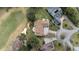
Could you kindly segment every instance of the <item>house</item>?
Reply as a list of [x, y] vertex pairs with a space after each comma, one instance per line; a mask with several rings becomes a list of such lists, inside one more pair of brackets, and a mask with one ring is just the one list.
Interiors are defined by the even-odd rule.
[[43, 36], [48, 35], [49, 31], [49, 20], [47, 19], [41, 19], [43, 20], [38, 20], [34, 22], [34, 25], [33, 30], [35, 33], [35, 35], [39, 36]]
[[61, 8], [57, 7], [48, 7], [47, 10], [48, 11], [50, 15], [54, 17], [54, 21], [56, 24], [60, 24], [61, 22], [60, 18], [62, 17], [62, 12]]
[[54, 46], [53, 42], [49, 42], [51, 43], [44, 44], [40, 50], [43, 51], [50, 51], [54, 50]]

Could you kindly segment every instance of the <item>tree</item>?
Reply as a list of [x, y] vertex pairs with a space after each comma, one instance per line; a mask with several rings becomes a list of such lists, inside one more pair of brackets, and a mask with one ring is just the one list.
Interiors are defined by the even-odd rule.
[[36, 20], [35, 15], [35, 14], [37, 10], [37, 8], [33, 7], [30, 8], [26, 11], [28, 12], [26, 16], [28, 20], [29, 21], [34, 22]]
[[27, 38], [25, 34], [21, 34], [19, 37], [19, 39], [22, 43], [22, 48], [21, 46], [19, 50], [23, 51], [27, 49], [26, 45], [24, 44], [26, 44], [25, 41], [27, 41]]
[[61, 43], [58, 43], [59, 46], [61, 46]]
[[35, 16], [34, 12], [29, 12], [27, 15], [28, 21], [34, 22], [35, 20]]
[[39, 10], [43, 8], [41, 7], [32, 7], [27, 10], [28, 14], [27, 12], [26, 16], [28, 20], [29, 21], [33, 22], [37, 19], [36, 18], [35, 16], [38, 11]]
[[27, 39], [25, 34], [21, 34], [19, 37], [21, 38], [19, 40], [23, 41], [21, 40], [27, 40]]
[[27, 50], [30, 50], [34, 48], [36, 50], [38, 50], [40, 47], [40, 42], [38, 37], [34, 35], [34, 33], [29, 29], [27, 32]]
[[27, 46], [28, 50], [30, 50], [34, 48], [36, 50], [38, 50], [40, 47], [39, 39], [37, 37], [33, 36], [27, 41]]
[[[23, 34], [21, 34], [20, 39], [23, 43], [22, 47], [20, 48], [21, 51], [25, 51], [26, 49], [28, 51], [32, 50], [33, 48], [34, 50], [39, 50], [39, 48], [42, 46], [40, 45], [40, 41], [38, 37], [34, 35], [34, 34], [31, 29], [27, 29], [26, 35]], [[24, 43], [25, 40], [28, 42]], [[27, 35], [27, 36], [26, 36]]]

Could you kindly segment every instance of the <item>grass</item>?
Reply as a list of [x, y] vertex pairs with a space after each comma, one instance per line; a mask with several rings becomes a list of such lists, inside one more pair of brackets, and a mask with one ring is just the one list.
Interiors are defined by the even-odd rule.
[[59, 29], [54, 23], [53, 24], [51, 20], [49, 23], [49, 29], [55, 31], [57, 31]]
[[38, 10], [35, 15], [36, 19], [43, 19], [41, 18], [49, 19], [53, 19], [51, 17], [46, 10], [47, 9], [41, 8], [39, 9]]
[[5, 45], [8, 40], [9, 36], [11, 35], [13, 31], [15, 31], [18, 26], [19, 26], [21, 22], [25, 20], [23, 20], [24, 18], [24, 17], [21, 11], [16, 11], [12, 13], [11, 14], [5, 21], [4, 20], [0, 26], [0, 48], [1, 48]]
[[66, 19], [63, 21], [63, 28], [68, 29], [72, 29], [72, 28]]
[[54, 41], [55, 51], [64, 51], [64, 49], [62, 45], [60, 45], [62, 44], [57, 41]]
[[4, 9], [0, 9], [0, 17], [6, 13], [6, 10]]
[[76, 7], [69, 7], [65, 8], [66, 7], [62, 8], [64, 14], [67, 15], [70, 20], [75, 26], [79, 27], [79, 12]]
[[79, 46], [79, 32], [78, 32], [74, 33], [74, 35], [72, 37], [72, 44], [75, 46]]

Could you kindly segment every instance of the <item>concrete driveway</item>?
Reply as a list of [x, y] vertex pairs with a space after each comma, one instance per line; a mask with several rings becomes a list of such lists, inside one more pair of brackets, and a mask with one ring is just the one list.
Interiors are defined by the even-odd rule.
[[[79, 28], [78, 28], [67, 18], [68, 17], [64, 15], [63, 17], [62, 15], [60, 28], [58, 31], [49, 31], [52, 33], [56, 35], [57, 40], [61, 41], [62, 44], [65, 48], [66, 46], [66, 45], [70, 47], [72, 51], [74, 47], [73, 46], [71, 42], [70, 41], [71, 37], [74, 33], [79, 31]], [[72, 30], [64, 29], [63, 26], [63, 22], [65, 18], [73, 28]], [[64, 33], [65, 34], [65, 38], [62, 40], [61, 38], [61, 34]]]

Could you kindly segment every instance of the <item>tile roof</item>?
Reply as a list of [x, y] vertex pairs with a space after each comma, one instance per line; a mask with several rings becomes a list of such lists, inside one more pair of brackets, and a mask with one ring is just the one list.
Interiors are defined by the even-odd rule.
[[49, 25], [49, 21], [47, 20], [37, 20], [37, 22], [36, 20], [34, 24], [35, 28], [35, 31], [36, 35], [43, 36], [44, 36], [44, 27], [48, 27]]

